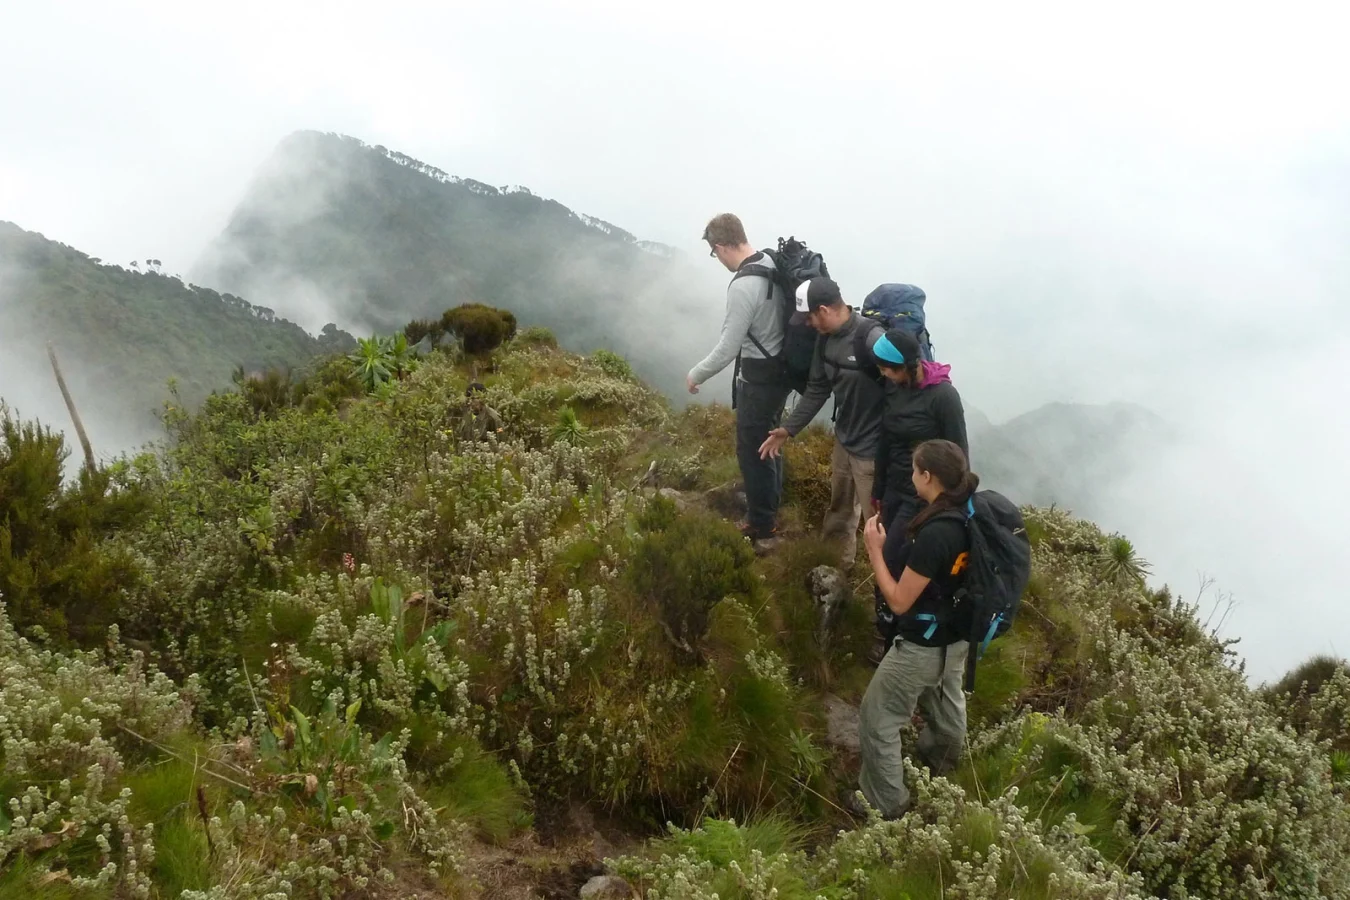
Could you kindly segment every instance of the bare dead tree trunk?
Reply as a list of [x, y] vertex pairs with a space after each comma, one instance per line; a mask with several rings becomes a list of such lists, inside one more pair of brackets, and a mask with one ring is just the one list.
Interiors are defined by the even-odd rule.
[[56, 379], [71, 417], [84, 454], [87, 469], [92, 473], [96, 470], [95, 460], [92, 448], [73, 400], [62, 374], [52, 342], [48, 341], [47, 345], [48, 353]]

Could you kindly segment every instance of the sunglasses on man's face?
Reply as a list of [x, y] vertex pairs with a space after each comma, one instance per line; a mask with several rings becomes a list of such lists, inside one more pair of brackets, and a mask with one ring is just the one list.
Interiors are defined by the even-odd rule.
[[710, 257], [716, 257], [717, 253], [716, 252], [716, 245], [710, 245]]

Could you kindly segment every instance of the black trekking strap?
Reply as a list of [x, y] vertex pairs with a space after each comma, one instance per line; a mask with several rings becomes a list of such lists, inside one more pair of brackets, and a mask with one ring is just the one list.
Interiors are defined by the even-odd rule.
[[[967, 656], [963, 681], [963, 691], [968, 694], [974, 693], [976, 666], [980, 657], [978, 632], [979, 622], [972, 605], [971, 624], [971, 632], [968, 638]], [[974, 514], [973, 498], [967, 500], [965, 521], [968, 538], [968, 553], [973, 553], [975, 540], [973, 520]], [[966, 592], [968, 600], [974, 605], [974, 599], [969, 596], [969, 590], [963, 587]]]
[[738, 383], [741, 367], [741, 355], [738, 350], [735, 360], [731, 389], [731, 409], [735, 411], [737, 400], [737, 381]]
[[[763, 356], [766, 360], [777, 358], [770, 355], [757, 338], [755, 338], [748, 325], [746, 335]], [[764, 302], [768, 303], [772, 298], [774, 283], [773, 277], [765, 275], [768, 284]]]
[[[737, 383], [739, 379], [742, 366], [742, 356], [739, 349], [735, 359], [731, 389], [732, 395], [731, 409], [735, 411], [737, 402]], [[771, 358], [763, 346], [752, 334], [748, 326], [746, 335], [759, 351], [767, 359]], [[757, 266], [755, 268], [763, 268], [766, 274], [762, 276], [769, 280], [768, 290], [766, 294], [766, 300], [772, 297], [773, 280], [767, 267]], [[751, 273], [738, 270], [732, 277], [732, 281]]]
[[974, 689], [976, 665], [978, 658], [976, 649], [977, 645], [973, 626], [972, 633], [969, 639], [963, 684], [963, 691], [968, 694], [973, 693]]

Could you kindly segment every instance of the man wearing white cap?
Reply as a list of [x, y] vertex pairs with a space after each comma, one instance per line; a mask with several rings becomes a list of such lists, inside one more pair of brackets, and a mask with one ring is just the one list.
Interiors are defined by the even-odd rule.
[[776, 458], [787, 440], [807, 427], [833, 393], [835, 401], [835, 439], [831, 468], [831, 501], [823, 523], [823, 538], [840, 541], [843, 567], [847, 570], [855, 561], [857, 534], [864, 507], [872, 495], [875, 458], [880, 437], [884, 387], [870, 350], [885, 331], [881, 324], [868, 320], [844, 303], [838, 284], [826, 276], [803, 281], [797, 292], [797, 309], [807, 314], [807, 321], [820, 335], [805, 392], [784, 425], [771, 431], [759, 449], [761, 459]]

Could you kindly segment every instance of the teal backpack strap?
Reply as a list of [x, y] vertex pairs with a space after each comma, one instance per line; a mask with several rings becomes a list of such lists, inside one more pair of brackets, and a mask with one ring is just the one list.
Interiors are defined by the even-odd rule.
[[932, 614], [924, 613], [915, 615], [915, 621], [923, 622], [925, 621], [930, 623], [923, 635], [925, 640], [930, 640], [935, 633], [938, 627], [938, 621], [936, 616]]

